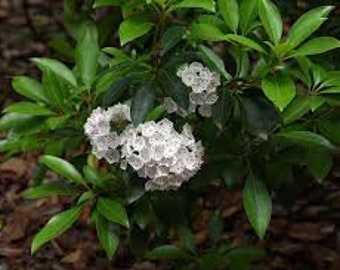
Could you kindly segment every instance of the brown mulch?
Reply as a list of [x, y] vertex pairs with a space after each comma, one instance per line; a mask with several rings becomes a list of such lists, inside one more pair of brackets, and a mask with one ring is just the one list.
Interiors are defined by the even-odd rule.
[[[245, 244], [250, 243], [266, 249], [267, 257], [252, 269], [319, 270], [340, 270], [340, 203], [339, 174], [335, 169], [330, 180], [322, 186], [313, 185], [300, 195], [295, 203], [289, 207], [275, 206], [273, 216], [268, 233], [263, 241], [258, 240], [254, 235], [246, 219], [242, 206], [240, 190], [222, 191], [217, 201], [212, 200], [206, 203], [206, 210], [203, 211], [195, 229], [195, 240], [198, 245], [207, 241], [207, 224], [213, 210], [222, 200], [225, 204], [224, 219], [224, 238], [230, 240], [235, 244]], [[30, 186], [36, 160], [35, 155], [23, 155], [6, 161], [4, 157], [0, 158], [0, 270], [43, 269], [61, 270], [66, 269], [161, 269], [150, 262], [139, 262], [123, 261], [127, 252], [124, 247], [119, 250], [119, 257], [115, 263], [109, 262], [98, 245], [95, 232], [87, 223], [86, 210], [83, 218], [77, 223], [76, 227], [44, 247], [34, 256], [30, 255], [30, 243], [34, 234], [51, 216], [68, 206], [70, 202], [68, 199], [57, 197], [35, 201], [24, 200], [21, 195], [24, 190]], [[30, 57], [50, 55], [51, 51], [45, 44], [51, 31], [60, 31], [61, 11], [62, 1], [29, 0], [0, 0], [0, 99], [1, 105], [16, 97], [11, 90], [11, 78], [15, 75], [29, 74], [35, 76], [37, 72], [28, 60]], [[29, 5], [29, 10], [24, 8], [23, 2]]]

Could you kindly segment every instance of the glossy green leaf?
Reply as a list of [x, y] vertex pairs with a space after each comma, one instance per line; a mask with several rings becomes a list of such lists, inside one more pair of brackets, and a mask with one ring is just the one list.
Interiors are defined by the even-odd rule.
[[286, 106], [290, 103], [295, 96], [296, 92], [296, 88], [294, 83], [291, 78], [287, 75], [283, 73], [278, 73], [274, 74], [271, 74], [265, 77], [262, 81], [262, 89], [267, 98], [273, 102], [282, 112]]
[[120, 203], [116, 201], [110, 199], [104, 198], [99, 198], [98, 202], [97, 203], [96, 208], [100, 214], [110, 221], [116, 223], [117, 223], [127, 228], [131, 227], [130, 226], [128, 217], [125, 209], [124, 206]]
[[118, 248], [119, 244], [119, 239], [112, 227], [112, 225], [109, 221], [99, 214], [97, 214], [96, 217], [96, 229], [98, 238], [100, 243], [102, 247], [105, 251], [107, 256], [111, 261], [113, 257]]
[[145, 257], [150, 260], [190, 260], [191, 258], [189, 254], [183, 250], [173, 245], [164, 245], [158, 247], [147, 253]]
[[237, 32], [239, 20], [239, 13], [238, 4], [237, 0], [218, 0], [219, 13], [220, 12], [221, 13], [224, 20], [227, 26], [235, 33]]
[[172, 26], [167, 29], [162, 36], [160, 41], [162, 50], [163, 50], [163, 54], [165, 54], [178, 44], [180, 42], [181, 42], [185, 34], [185, 28], [181, 26], [175, 25], [176, 26]]
[[259, 44], [252, 40], [246, 37], [239, 35], [231, 34], [227, 34], [226, 37], [227, 40], [232, 41], [233, 41], [240, 44], [255, 50], [264, 54], [266, 54], [266, 52]]
[[269, 224], [272, 211], [272, 204], [270, 196], [264, 184], [258, 179], [254, 176], [249, 176], [246, 182], [245, 186], [243, 190], [243, 202], [246, 213], [250, 223], [259, 237], [262, 239], [264, 236], [266, 231]]
[[132, 100], [131, 109], [131, 114], [132, 122], [136, 125], [142, 122], [153, 107], [155, 99], [155, 95], [153, 87], [150, 84], [149, 86], [145, 86], [140, 88], [135, 94]]
[[75, 77], [73, 73], [67, 66], [60, 62], [56, 60], [47, 58], [32, 58], [32, 61], [43, 71], [48, 70], [52, 72], [58, 77], [64, 80], [70, 84], [75, 87], [77, 86], [77, 82]]
[[85, 185], [85, 181], [77, 170], [73, 165], [66, 161], [60, 158], [54, 156], [46, 155], [45, 155], [40, 158], [40, 162], [45, 165], [52, 170], [57, 173], [69, 180], [81, 185]]
[[311, 10], [300, 17], [294, 24], [290, 30], [288, 34], [286, 42], [288, 43], [291, 49], [293, 49], [303, 42], [307, 38], [315, 31], [320, 27], [323, 22], [327, 20], [327, 16], [334, 7], [330, 6], [323, 6]]
[[0, 122], [0, 130], [3, 131], [7, 131], [13, 128], [19, 127], [24, 125], [28, 123], [33, 118], [35, 118], [31, 116], [18, 113], [7, 113], [1, 117]]
[[240, 1], [239, 16], [239, 22], [240, 28], [243, 34], [247, 34], [251, 29], [258, 14], [258, 0], [242, 0]]
[[232, 76], [226, 71], [224, 63], [222, 59], [214, 52], [209, 48], [203, 45], [200, 45], [199, 47], [201, 52], [202, 52], [204, 57], [206, 61], [207, 62], [215, 68], [225, 79], [230, 80], [232, 79]]
[[215, 4], [214, 0], [181, 0], [180, 2], [172, 6], [172, 8], [178, 9], [181, 8], [201, 8], [211, 12], [214, 12], [215, 10]]
[[271, 40], [274, 44], [278, 44], [281, 39], [283, 27], [280, 13], [278, 9], [271, 1], [272, 0], [259, 0], [259, 15], [263, 25], [267, 33]]
[[284, 124], [289, 124], [297, 120], [298, 120], [307, 113], [310, 109], [310, 104], [308, 96], [297, 96], [292, 102], [288, 104], [288, 106], [284, 109], [283, 114]]
[[55, 114], [54, 112], [50, 110], [43, 106], [39, 105], [35, 103], [29, 102], [18, 102], [9, 106], [4, 110], [5, 112], [16, 113], [24, 114], [34, 116], [47, 116]]
[[108, 6], [120, 6], [125, 2], [121, 0], [95, 0], [93, 4], [93, 8], [105, 7]]
[[77, 189], [71, 186], [65, 184], [59, 183], [44, 183], [40, 185], [39, 186], [30, 188], [24, 192], [23, 196], [27, 199], [35, 199], [47, 197], [57, 195], [68, 196], [75, 195], [79, 192], [78, 191]]
[[81, 212], [83, 206], [80, 205], [60, 213], [51, 218], [47, 223], [38, 233], [34, 238], [31, 245], [31, 253], [34, 254], [40, 247], [54, 238], [60, 235], [70, 228], [80, 216]]
[[328, 149], [323, 148], [313, 147], [308, 151], [306, 162], [308, 169], [317, 182], [321, 183], [324, 179], [329, 173], [331, 169], [333, 164], [333, 160], [332, 155]]
[[222, 41], [226, 39], [224, 34], [222, 30], [215, 25], [206, 23], [193, 23], [190, 27], [189, 29], [192, 37], [196, 39], [200, 39], [210, 41]]
[[15, 91], [21, 95], [36, 101], [41, 101], [46, 102], [47, 98], [41, 85], [39, 82], [29, 77], [25, 76], [15, 76], [12, 82], [12, 86]]
[[329, 37], [319, 37], [310, 40], [305, 43], [301, 46], [294, 52], [293, 52], [292, 56], [302, 56], [319, 54], [335, 49], [340, 48], [340, 41], [335, 38]]
[[95, 26], [89, 24], [85, 27], [82, 35], [77, 44], [76, 49], [76, 63], [82, 80], [85, 85], [90, 88], [96, 76], [98, 64], [99, 51], [98, 36], [97, 30]]
[[146, 34], [152, 29], [154, 24], [148, 21], [144, 18], [138, 17], [139, 18], [133, 17], [125, 20], [120, 24], [119, 29], [120, 44], [122, 46], [129, 42], [134, 40]]
[[306, 146], [312, 146], [312, 145], [331, 149], [334, 147], [333, 146], [327, 139], [322, 136], [312, 132], [306, 131], [285, 131], [277, 134], [276, 136], [279, 137], [286, 139], [288, 141]]

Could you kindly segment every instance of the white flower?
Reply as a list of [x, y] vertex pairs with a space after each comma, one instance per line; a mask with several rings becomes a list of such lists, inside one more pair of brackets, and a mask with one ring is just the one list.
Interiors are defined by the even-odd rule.
[[185, 125], [181, 134], [176, 131], [171, 121], [166, 118], [156, 123], [154, 122], [148, 122], [140, 124], [136, 127], [129, 126], [121, 135], [121, 158], [124, 160], [138, 173], [139, 177], [143, 177], [149, 180], [144, 187], [148, 190], [161, 190], [176, 189], [180, 187], [182, 183], [189, 180], [199, 169], [202, 163], [202, 156], [201, 149], [195, 148], [196, 142], [189, 125]]
[[129, 106], [124, 104], [119, 103], [107, 109], [107, 112], [112, 122], [117, 123], [121, 123], [125, 121], [131, 121], [130, 111], [130, 107]]
[[166, 97], [165, 99], [164, 97], [164, 102], [163, 102], [165, 110], [166, 110], [166, 112], [170, 114], [176, 112], [178, 109], [178, 107], [174, 100], [172, 98]]
[[105, 110], [99, 107], [92, 111], [92, 112], [85, 125], [84, 126], [85, 134], [89, 137], [104, 135], [108, 134], [110, 131], [110, 120]]

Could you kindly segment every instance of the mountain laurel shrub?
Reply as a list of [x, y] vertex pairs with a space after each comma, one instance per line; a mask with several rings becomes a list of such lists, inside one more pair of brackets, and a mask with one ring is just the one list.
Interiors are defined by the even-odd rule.
[[[0, 129], [8, 135], [0, 144], [0, 150], [8, 155], [37, 150], [43, 154], [37, 167], [33, 187], [25, 191], [25, 199], [36, 199], [53, 195], [70, 196], [75, 200], [68, 209], [52, 217], [33, 239], [31, 249], [32, 255], [43, 245], [73, 226], [85, 208], [90, 209], [89, 222], [95, 226], [100, 244], [110, 259], [114, 257], [120, 242], [130, 246], [138, 258], [154, 260], [172, 260], [177, 269], [210, 269], [227, 265], [233, 269], [244, 269], [250, 262], [263, 256], [263, 250], [247, 247], [236, 247], [222, 239], [223, 225], [221, 214], [223, 206], [217, 209], [210, 223], [211, 247], [199, 250], [195, 245], [193, 230], [193, 216], [202, 210], [201, 197], [234, 186], [243, 186], [244, 210], [255, 233], [263, 239], [271, 217], [273, 197], [278, 197], [294, 181], [313, 179], [321, 184], [332, 168], [332, 157], [340, 141], [340, 125], [338, 109], [340, 102], [340, 71], [328, 70], [313, 60], [313, 56], [340, 48], [340, 42], [332, 37], [319, 37], [315, 33], [331, 14], [333, 6], [320, 6], [305, 13], [286, 31], [279, 10], [271, 0], [101, 0], [85, 1], [79, 8], [73, 0], [64, 0], [64, 21], [69, 37], [51, 42], [51, 46], [62, 56], [65, 62], [48, 58], [31, 58], [41, 72], [41, 81], [21, 75], [13, 79], [13, 89], [28, 100], [14, 103], [5, 108], [0, 123]], [[167, 240], [169, 231], [176, 232], [180, 241], [175, 245]], [[60, 175], [60, 181], [44, 179], [47, 171], [52, 171]]]

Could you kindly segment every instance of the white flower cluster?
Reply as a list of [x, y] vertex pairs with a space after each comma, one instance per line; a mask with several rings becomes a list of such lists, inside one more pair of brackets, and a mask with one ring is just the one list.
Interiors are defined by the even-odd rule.
[[111, 122], [116, 124], [120, 124], [125, 121], [131, 121], [130, 112], [130, 107], [124, 104], [118, 104], [105, 110], [99, 107], [93, 110], [84, 127], [85, 134], [90, 140], [92, 147], [92, 153], [100, 159], [103, 158], [109, 163], [112, 164], [118, 161], [120, 157], [120, 152], [116, 149], [119, 145], [119, 137], [116, 131], [111, 131]]
[[[217, 88], [220, 84], [220, 78], [219, 74], [211, 71], [198, 62], [194, 62], [190, 64], [186, 64], [179, 69], [176, 75], [181, 78], [182, 81], [186, 86], [191, 88], [189, 95], [190, 104], [189, 107], [189, 112], [195, 112], [198, 106], [198, 112], [204, 117], [211, 117], [212, 113], [212, 105], [217, 102], [218, 98], [217, 92]], [[176, 112], [178, 108], [177, 104], [170, 98], [166, 98], [164, 101], [164, 106], [168, 113]]]
[[146, 190], [161, 190], [178, 189], [182, 183], [188, 181], [200, 168], [203, 161], [203, 148], [201, 142], [196, 142], [191, 130], [190, 126], [186, 124], [183, 128], [182, 133], [178, 133], [170, 120], [164, 119], [158, 122], [151, 121], [140, 124], [136, 127], [131, 124], [127, 125], [120, 135], [111, 131], [110, 122], [130, 120], [130, 113], [125, 113], [128, 106], [119, 104], [106, 110], [99, 108], [94, 110], [85, 125], [85, 133], [89, 138], [93, 147], [92, 151], [99, 159], [104, 158], [111, 164], [120, 162], [120, 168], [125, 171], [128, 165], [137, 172], [139, 176], [147, 179], [145, 186]]

